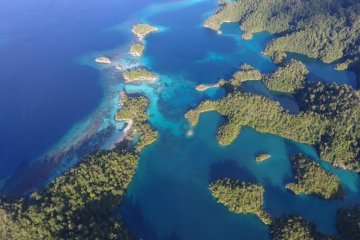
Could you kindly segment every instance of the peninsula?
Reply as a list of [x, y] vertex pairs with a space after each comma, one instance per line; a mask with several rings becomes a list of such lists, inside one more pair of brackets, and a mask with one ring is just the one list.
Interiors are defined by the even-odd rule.
[[123, 75], [124, 78], [127, 83], [133, 82], [144, 81], [155, 81], [159, 79], [159, 77], [153, 73], [144, 68], [138, 67], [140, 68], [134, 68], [124, 72]]
[[[353, 17], [359, 14], [360, 5], [358, 1], [350, 1], [344, 4], [344, 1], [333, 0], [325, 1], [299, 1], [295, 4], [291, 1], [275, 0], [271, 1], [267, 0], [260, 0], [255, 2], [252, 0], [243, 0], [239, 1], [223, 1], [215, 14], [211, 16], [204, 22], [204, 26], [219, 32], [222, 24], [229, 22], [239, 23], [240, 27], [246, 34], [243, 38], [249, 38], [247, 33], [268, 32], [276, 35], [275, 37], [267, 46], [264, 53], [272, 57], [279, 54], [283, 55], [287, 52], [294, 52], [306, 55], [313, 58], [318, 58], [327, 63], [336, 62], [339, 70], [344, 70], [359, 60], [360, 49], [358, 48], [358, 44], [360, 37], [360, 29], [357, 24], [358, 19]], [[302, 18], [302, 22], [297, 20]]]
[[286, 188], [292, 191], [296, 194], [311, 194], [319, 197], [325, 199], [338, 199], [344, 197], [344, 191], [341, 185], [339, 180], [336, 176], [329, 173], [325, 170], [320, 167], [320, 165], [308, 159], [305, 155], [301, 154], [296, 154], [291, 157], [291, 161], [297, 183], [290, 183], [286, 185]]

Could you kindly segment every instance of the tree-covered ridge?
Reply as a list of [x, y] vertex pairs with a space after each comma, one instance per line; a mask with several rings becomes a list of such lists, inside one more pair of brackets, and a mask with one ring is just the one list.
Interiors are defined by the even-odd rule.
[[3, 196], [0, 199], [0, 236], [4, 239], [32, 239], [36, 240], [43, 239], [133, 239], [120, 220], [113, 217], [124, 196], [125, 191], [133, 176], [138, 162], [138, 157], [131, 153], [118, 153], [114, 151], [96, 153], [87, 157], [79, 164], [63, 175], [59, 177], [48, 187], [25, 198], [14, 198]]
[[346, 240], [356, 240], [360, 239], [360, 207], [359, 206], [355, 207], [346, 209], [339, 209], [337, 213], [336, 225], [337, 229], [341, 236], [341, 239]]
[[[256, 69], [252, 66], [247, 64], [243, 64], [238, 71], [234, 73], [231, 80], [229, 81], [232, 86], [234, 87], [238, 87], [240, 86], [242, 82], [254, 80], [260, 80], [262, 79], [262, 75], [259, 70]], [[222, 82], [222, 84], [223, 86], [225, 82]]]
[[346, 85], [340, 85], [332, 84], [328, 85], [321, 83], [309, 83], [305, 88], [297, 92], [296, 97], [300, 107], [303, 112], [314, 113], [327, 119], [330, 123], [325, 134], [322, 138], [321, 144], [318, 146], [321, 156], [321, 158], [330, 162], [335, 166], [351, 169], [360, 172], [360, 94], [358, 90], [354, 90], [350, 87]]
[[131, 121], [133, 130], [132, 135], [138, 136], [138, 141], [135, 149], [139, 152], [143, 150], [147, 146], [155, 142], [158, 136], [158, 132], [154, 131], [148, 122], [147, 117], [147, 108], [150, 102], [144, 97], [131, 97], [123, 94], [121, 101], [122, 108], [118, 112], [116, 118], [119, 121]]
[[267, 31], [277, 36], [268, 46], [265, 53], [271, 55], [287, 52], [295, 52], [315, 58], [319, 58], [325, 62], [329, 62], [340, 61], [339, 68], [345, 69], [352, 61], [358, 61], [358, 56], [360, 52], [360, 48], [357, 46], [360, 39], [360, 2], [353, 0], [318, 0], [308, 1], [286, 0], [236, 0], [238, 1], [225, 3], [216, 13], [205, 21], [204, 25], [218, 31], [224, 22], [239, 22], [240, 26], [245, 32], [250, 33]]
[[331, 240], [335, 238], [325, 235], [317, 231], [315, 225], [305, 220], [301, 217], [297, 216], [289, 216], [287, 217], [277, 218], [273, 219], [270, 232], [271, 234], [272, 240]]
[[267, 75], [262, 79], [266, 87], [271, 90], [280, 92], [293, 93], [299, 89], [304, 87], [307, 76], [309, 72], [306, 67], [302, 62], [296, 60], [292, 60], [283, 66], [278, 68], [275, 72]]
[[[242, 127], [247, 126], [251, 127], [263, 133], [270, 133], [282, 136], [291, 140], [312, 145], [318, 150], [322, 159], [327, 161], [335, 166], [360, 172], [360, 92], [345, 85], [340, 85], [332, 84], [328, 85], [321, 83], [308, 83], [302, 88], [297, 90], [295, 94], [296, 99], [300, 106], [301, 112], [296, 115], [291, 115], [286, 111], [276, 102], [260, 96], [255, 96], [251, 94], [242, 93], [241, 87], [227, 87], [234, 80], [231, 80], [222, 85], [229, 91], [227, 96], [218, 101], [207, 101], [203, 102], [195, 109], [191, 110], [186, 113], [186, 117], [192, 125], [196, 125], [201, 112], [210, 111], [216, 111], [226, 118], [225, 123], [219, 128], [217, 136], [220, 144], [224, 145], [228, 145], [232, 143], [238, 135]], [[291, 86], [294, 82], [286, 83], [283, 84]]]
[[329, 173], [325, 170], [320, 167], [320, 165], [308, 159], [305, 155], [301, 154], [296, 154], [291, 157], [291, 162], [297, 183], [290, 183], [286, 185], [286, 188], [291, 190], [296, 194], [310, 194], [326, 199], [333, 199], [340, 198], [344, 196], [344, 191], [338, 178], [338, 177]]
[[206, 101], [202, 103], [196, 108], [186, 113], [186, 117], [192, 125], [196, 125], [200, 114], [205, 111], [216, 111], [226, 118], [226, 122], [219, 128], [217, 136], [220, 144], [225, 145], [231, 144], [236, 138], [243, 127], [248, 126], [253, 128], [260, 132], [276, 134], [299, 142], [315, 145], [321, 141], [321, 136], [324, 135], [328, 121], [313, 113], [301, 113], [297, 115], [291, 115], [281, 107], [279, 103], [273, 101], [261, 96], [256, 96], [251, 94], [239, 92], [232, 92], [222, 99], [218, 101]]
[[270, 224], [271, 220], [270, 216], [263, 210], [263, 198], [264, 190], [262, 186], [257, 184], [252, 184], [241, 182], [237, 180], [236, 181], [228, 179], [220, 179], [210, 184], [209, 188], [212, 194], [217, 201], [227, 207], [231, 212], [238, 213], [251, 213], [255, 214], [266, 224]]

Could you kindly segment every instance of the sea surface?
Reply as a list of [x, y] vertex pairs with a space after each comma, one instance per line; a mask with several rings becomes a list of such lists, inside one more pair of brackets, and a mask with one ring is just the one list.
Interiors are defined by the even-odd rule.
[[[141, 239], [269, 239], [269, 229], [254, 214], [233, 214], [213, 199], [208, 188], [209, 183], [219, 178], [226, 177], [262, 184], [265, 189], [265, 210], [273, 217], [295, 214], [315, 223], [318, 229], [325, 233], [336, 235], [335, 216], [338, 208], [360, 203], [360, 177], [355, 173], [334, 168], [320, 159], [314, 149], [310, 146], [289, 141], [276, 135], [262, 134], [250, 128], [244, 128], [235, 142], [226, 148], [216, 142], [216, 130], [223, 120], [221, 116], [212, 112], [202, 114], [198, 125], [193, 130], [184, 118], [185, 112], [207, 99], [220, 99], [225, 93], [220, 88], [198, 93], [195, 88], [199, 83], [212, 84], [222, 78], [227, 79], [243, 64], [250, 64], [265, 73], [275, 70], [276, 65], [261, 53], [273, 36], [267, 33], [257, 33], [251, 41], [241, 39], [241, 31], [236, 24], [224, 24], [221, 35], [202, 27], [203, 20], [217, 9], [216, 0], [139, 1], [121, 0], [99, 1], [92, 0], [81, 3], [63, 1], [22, 2], [4, 4], [5, 9], [0, 8], [0, 40], [1, 67], [0, 76], [0, 178], [9, 179], [4, 183], [3, 192], [29, 191], [41, 183], [48, 182], [79, 160], [81, 156], [98, 149], [111, 147], [121, 137], [122, 123], [114, 122], [114, 113], [118, 110], [119, 92], [139, 93], [148, 97], [150, 101], [148, 113], [150, 123], [159, 133], [158, 140], [142, 152], [138, 168], [119, 212], [126, 224]], [[290, 154], [300, 152], [307, 154], [311, 159], [339, 177], [346, 191], [346, 198], [342, 201], [327, 201], [307, 195], [295, 195], [285, 189], [285, 185], [294, 180], [289, 159]], [[310, 70], [310, 81], [334, 82], [358, 87], [356, 74], [350, 71], [335, 71], [333, 65], [297, 55], [289, 56], [303, 60]], [[156, 26], [161, 30], [147, 37], [145, 55], [140, 59], [129, 57], [127, 53], [131, 43], [136, 41], [130, 32], [131, 26], [138, 22], [146, 22]], [[128, 85], [124, 84], [120, 73], [114, 70], [114, 65], [119, 63], [126, 67], [142, 65], [159, 74], [159, 82]], [[269, 91], [260, 81], [246, 83], [246, 91], [273, 99], [294, 114], [298, 112], [298, 107], [292, 96]], [[100, 66], [92, 61], [98, 55], [108, 55], [116, 61], [110, 66]], [[273, 155], [270, 159], [260, 164], [255, 162], [255, 156], [263, 151]], [[26, 179], [39, 175], [43, 176], [33, 184], [21, 189]], [[48, 161], [43, 161], [44, 155], [52, 164], [49, 172]], [[193, 136], [186, 134], [191, 128]]]

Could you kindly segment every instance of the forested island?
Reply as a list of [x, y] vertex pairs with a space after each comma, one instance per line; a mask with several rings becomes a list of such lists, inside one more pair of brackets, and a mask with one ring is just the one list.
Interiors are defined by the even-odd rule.
[[2, 239], [31, 239], [35, 240], [44, 239], [134, 239], [120, 220], [114, 216], [125, 194], [126, 189], [134, 174], [138, 161], [138, 157], [132, 153], [120, 152], [115, 150], [95, 153], [84, 159], [77, 165], [58, 178], [47, 187], [26, 197], [20, 197], [0, 196], [0, 235]]
[[[336, 167], [360, 173], [360, 92], [346, 85], [307, 82], [309, 72], [301, 61], [286, 59], [286, 52], [295, 52], [337, 64], [337, 70], [347, 69], [359, 60], [360, 24], [360, 2], [353, 0], [345, 2], [335, 0], [319, 1], [248, 0], [220, 1], [221, 8], [203, 24], [219, 32], [224, 22], [238, 22], [243, 32], [242, 38], [251, 39], [254, 33], [266, 31], [274, 34], [275, 38], [267, 45], [264, 53], [272, 57], [279, 66], [276, 71], [266, 74], [247, 64], [242, 65], [229, 80], [222, 80], [212, 85], [199, 84], [195, 89], [199, 91], [221, 87], [227, 91], [226, 96], [216, 101], [203, 101], [195, 108], [188, 111], [185, 116], [192, 126], [197, 125], [201, 112], [216, 111], [225, 119], [217, 132], [218, 142], [222, 145], [231, 145], [244, 127], [250, 127], [260, 132], [274, 134], [296, 142], [308, 144], [314, 147], [322, 159]], [[28, 196], [0, 196], [0, 239], [135, 239], [123, 223], [117, 211], [125, 196], [127, 188], [135, 173], [141, 151], [156, 141], [159, 133], [149, 124], [147, 113], [150, 101], [143, 96], [122, 94], [119, 110], [115, 120], [127, 122], [129, 128], [124, 139], [112, 151], [99, 151], [89, 155], [48, 185]], [[269, 228], [272, 240], [336, 240], [360, 240], [360, 206], [355, 206], [339, 209], [336, 218], [337, 237], [321, 233], [314, 224], [300, 216], [284, 216], [273, 219], [264, 209], [264, 198], [265, 188], [259, 184], [224, 178], [210, 183], [208, 187], [214, 199], [235, 214], [254, 214]], [[342, 199], [345, 195], [340, 179], [303, 154], [294, 154], [290, 160], [295, 180], [284, 187], [296, 194], [309, 194], [327, 200]], [[293, 95], [300, 108], [300, 113], [291, 114], [276, 101], [243, 91], [242, 86], [245, 81], [262, 81], [269, 90]], [[138, 24], [131, 29], [140, 41], [132, 45], [129, 53], [136, 57], [142, 56], [145, 47], [143, 41], [146, 35], [159, 30], [147, 24]], [[141, 81], [157, 81], [159, 76], [142, 67], [137, 67], [123, 72], [126, 83]], [[271, 154], [261, 153], [254, 158], [258, 163], [269, 159]], [[96, 63], [111, 64], [112, 60], [107, 56], [95, 58]], [[115, 69], [123, 71], [119, 64]], [[188, 133], [192, 135], [192, 127]]]
[[[133, 124], [131, 133], [112, 151], [101, 151], [91, 154], [61, 176], [57, 178], [48, 186], [26, 197], [0, 196], [0, 236], [4, 239], [122, 239], [135, 239], [122, 222], [120, 218], [116, 217], [116, 213], [124, 197], [127, 187], [135, 173], [138, 162], [138, 153], [157, 139], [157, 132], [153, 130], [147, 120], [147, 114], [148, 100], [143, 97], [132, 97], [122, 94], [122, 108], [117, 115], [117, 120], [132, 120]], [[133, 141], [133, 134], [137, 135], [138, 141]]]
[[357, 45], [360, 39], [360, 26], [357, 15], [360, 16], [360, 2], [354, 0], [346, 1], [346, 5], [341, 1], [336, 0], [320, 1], [290, 1], [276, 0], [272, 1], [264, 0], [255, 1], [251, 0], [239, 0], [223, 2], [219, 10], [205, 21], [204, 26], [219, 31], [222, 24], [228, 22], [238, 22], [242, 30], [249, 34], [266, 31], [275, 34], [275, 38], [269, 43], [264, 53], [271, 56], [284, 56], [286, 52], [294, 52], [306, 55], [314, 58], [318, 58], [327, 63], [334, 62], [338, 63], [338, 69], [342, 70], [347, 68], [353, 63], [359, 61], [360, 50]]
[[309, 72], [306, 67], [302, 62], [296, 60], [292, 60], [289, 62], [284, 64], [284, 66], [280, 66], [274, 73], [269, 74], [265, 76], [263, 81], [266, 87], [271, 90], [274, 91], [288, 93], [295, 93], [299, 89], [303, 88], [305, 84], [305, 81]]
[[210, 184], [209, 188], [212, 194], [217, 201], [227, 207], [231, 212], [238, 213], [250, 213], [255, 214], [266, 224], [271, 224], [271, 219], [267, 213], [263, 209], [263, 196], [264, 190], [262, 186], [257, 184], [253, 184], [237, 181], [239, 180], [221, 179]]
[[157, 30], [159, 29], [155, 27], [148, 24], [137, 24], [132, 28], [132, 32], [140, 39], [138, 40], [143, 40], [146, 36], [153, 32], [159, 31]]
[[[131, 133], [127, 137], [131, 139], [137, 139], [135, 150], [138, 152], [142, 151], [145, 147], [155, 142], [158, 136], [157, 132], [153, 130], [147, 119], [147, 110], [149, 102], [146, 98], [141, 96], [137, 97], [131, 97], [123, 93], [121, 101], [121, 107], [116, 116], [117, 121], [125, 121], [132, 120], [132, 129]], [[137, 136], [137, 138], [134, 137]]]
[[131, 55], [137, 57], [141, 57], [143, 53], [144, 49], [145, 51], [145, 47], [144, 45], [140, 43], [135, 43], [137, 44], [133, 44], [131, 47], [130, 52]]
[[[212, 111], [216, 111], [227, 119], [219, 128], [217, 136], [220, 144], [225, 145], [231, 144], [235, 139], [243, 127], [248, 126], [264, 133], [270, 133], [278, 135], [291, 140], [312, 145], [318, 150], [322, 159], [327, 161], [335, 166], [360, 172], [360, 129], [359, 125], [360, 117], [360, 96], [359, 92], [346, 85], [326, 84], [320, 83], [307, 83], [301, 88], [296, 90], [295, 94], [296, 100], [300, 106], [301, 112], [296, 115], [293, 115], [284, 110], [278, 102], [268, 99], [264, 97], [242, 92], [241, 88], [226, 88], [229, 94], [219, 101], [204, 101], [195, 109], [188, 111], [185, 116], [193, 126], [197, 124], [199, 116], [201, 112]], [[283, 83], [292, 86], [291, 89], [296, 89], [299, 85], [293, 82], [291, 77]], [[237, 81], [235, 77], [223, 85], [232, 85], [239, 86], [241, 79]], [[291, 71], [303, 75], [304, 71]]]
[[158, 80], [158, 76], [144, 68], [140, 67], [136, 68], [135, 68], [125, 71], [123, 74], [123, 76], [126, 82], [131, 83], [129, 82], [146, 81], [154, 81]]
[[270, 154], [262, 153], [260, 154], [258, 154], [255, 159], [256, 159], [256, 162], [262, 162], [272, 157], [271, 156]]
[[297, 194], [312, 194], [316, 196], [320, 197], [324, 199], [333, 199], [342, 198], [344, 195], [344, 191], [341, 185], [339, 180], [336, 176], [329, 173], [325, 170], [320, 167], [320, 165], [308, 159], [305, 155], [301, 154], [296, 154], [291, 157], [291, 162], [293, 167], [295, 178], [298, 183], [290, 183], [285, 186], [292, 191]]
[[317, 230], [315, 225], [299, 216], [284, 216], [286, 217], [277, 218], [273, 219], [273, 222], [270, 229], [272, 240], [329, 240], [335, 240], [336, 238], [323, 234], [318, 231]]

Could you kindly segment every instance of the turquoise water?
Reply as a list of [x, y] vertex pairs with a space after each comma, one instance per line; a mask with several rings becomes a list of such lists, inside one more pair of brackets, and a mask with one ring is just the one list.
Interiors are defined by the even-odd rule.
[[[125, 125], [114, 121], [114, 115], [118, 108], [119, 92], [123, 89], [131, 93], [141, 93], [150, 99], [148, 111], [149, 121], [159, 133], [159, 139], [143, 151], [135, 177], [128, 190], [127, 197], [120, 209], [124, 221], [139, 238], [148, 239], [269, 239], [268, 228], [253, 214], [232, 214], [213, 199], [208, 188], [210, 182], [222, 177], [228, 177], [261, 184], [265, 187], [265, 210], [274, 217], [286, 214], [297, 214], [315, 223], [320, 231], [336, 235], [335, 224], [335, 215], [338, 208], [360, 202], [360, 177], [354, 173], [334, 168], [319, 159], [314, 149], [309, 146], [295, 143], [274, 135], [260, 133], [245, 127], [235, 142], [227, 147], [220, 147], [216, 140], [216, 129], [223, 120], [217, 113], [203, 113], [192, 137], [186, 135], [190, 127], [184, 118], [184, 113], [206, 99], [221, 99], [225, 93], [221, 88], [202, 92], [195, 91], [195, 86], [201, 83], [209, 84], [217, 82], [220, 78], [229, 79], [242, 64], [249, 63], [264, 73], [276, 70], [276, 65], [261, 53], [272, 37], [269, 33], [255, 34], [254, 38], [248, 41], [241, 39], [241, 32], [236, 24], [224, 24], [222, 36], [202, 27], [203, 20], [217, 8], [216, 0], [184, 0], [180, 1], [147, 1], [134, 3], [130, 1], [112, 1], [103, 5], [104, 22], [91, 30], [95, 36], [108, 37], [107, 44], [99, 46], [99, 42], [93, 42], [83, 51], [70, 55], [75, 66], [88, 69], [92, 77], [97, 84], [96, 92], [102, 89], [102, 95], [78, 119], [62, 129], [62, 134], [56, 137], [38, 153], [44, 152], [51, 157], [60, 154], [57, 164], [48, 171], [47, 165], [39, 161], [33, 165], [41, 167], [22, 170], [7, 182], [15, 184], [7, 189], [14, 189], [20, 185], [31, 189], [32, 185], [27, 186], [27, 180], [40, 173], [44, 173], [43, 179], [49, 181], [73, 164], [82, 156], [94, 150], [111, 148], [114, 142], [121, 138], [121, 130]], [[330, 171], [339, 176], [347, 194], [344, 201], [325, 201], [311, 196], [295, 195], [285, 189], [285, 184], [294, 180], [289, 161], [289, 155], [302, 151]], [[356, 87], [356, 75], [349, 71], [337, 72], [332, 65], [327, 65], [313, 59], [303, 58], [310, 71], [310, 81], [320, 80], [329, 82], [346, 83]], [[142, 21], [158, 26], [161, 30], [147, 37], [144, 56], [140, 59], [130, 57], [127, 53], [130, 45], [135, 41], [130, 31], [132, 24]], [[121, 77], [121, 73], [114, 71], [114, 65], [120, 63], [126, 67], [143, 65], [160, 75], [159, 82], [125, 85]], [[247, 91], [267, 97], [279, 102], [292, 113], [299, 112], [293, 96], [271, 92], [259, 81], [244, 84]], [[93, 63], [94, 57], [105, 54], [111, 56], [115, 64], [108, 66], [99, 66]], [[269, 152], [273, 157], [260, 164], [256, 163], [255, 156], [261, 152]], [[66, 152], [74, 142], [79, 142], [74, 151]], [[95, 15], [97, 4], [88, 7]], [[4, 49], [10, 40], [0, 41]], [[90, 35], [79, 36], [84, 41]], [[121, 18], [113, 17], [121, 13]], [[79, 26], [85, 26], [83, 21]]]
[[[125, 88], [134, 92], [143, 92], [152, 102], [148, 112], [153, 127], [159, 131], [159, 140], [143, 152], [136, 175], [128, 191], [127, 198], [121, 209], [122, 216], [129, 227], [142, 239], [269, 239], [268, 227], [252, 214], [233, 214], [228, 212], [225, 207], [216, 203], [208, 189], [209, 183], [221, 177], [229, 177], [262, 184], [265, 188], [265, 210], [275, 217], [285, 214], [297, 214], [315, 223], [320, 231], [336, 235], [335, 224], [335, 215], [338, 208], [359, 202], [360, 179], [357, 174], [333, 168], [319, 159], [314, 149], [309, 146], [294, 143], [277, 136], [259, 133], [246, 127], [234, 143], [226, 148], [219, 146], [216, 140], [216, 129], [223, 119], [215, 113], [205, 113], [201, 118], [198, 126], [194, 128], [194, 136], [186, 136], [189, 126], [184, 119], [184, 113], [204, 99], [219, 99], [225, 94], [218, 89], [199, 93], [193, 89], [200, 83], [215, 83], [221, 78], [228, 79], [242, 64], [247, 63], [256, 67], [264, 73], [274, 70], [276, 66], [271, 60], [260, 54], [271, 37], [268, 33], [256, 34], [252, 41], [241, 40], [241, 32], [235, 24], [226, 24], [223, 28], [224, 34], [219, 35], [200, 26], [208, 12], [215, 8], [214, 1], [204, 1], [177, 11], [158, 13], [144, 20], [165, 27], [166, 31], [151, 35], [148, 39], [143, 64], [161, 75], [161, 82], [153, 85], [138, 85]], [[314, 197], [303, 195], [296, 196], [284, 188], [287, 183], [294, 181], [289, 158], [290, 154], [303, 152], [332, 172], [339, 176], [347, 194], [345, 201], [327, 201]], [[353, 84], [356, 78], [353, 72], [335, 72], [332, 66], [309, 60], [306, 63], [311, 72], [311, 82], [317, 75], [321, 81]], [[299, 110], [291, 95], [278, 94], [269, 91], [259, 82], [246, 83], [246, 90], [255, 94], [260, 94], [280, 102], [286, 108], [295, 113]], [[255, 156], [261, 152], [269, 152], [273, 157], [262, 164], [256, 163]]]

